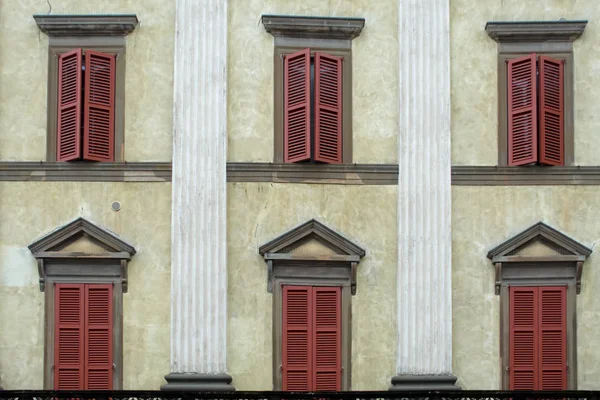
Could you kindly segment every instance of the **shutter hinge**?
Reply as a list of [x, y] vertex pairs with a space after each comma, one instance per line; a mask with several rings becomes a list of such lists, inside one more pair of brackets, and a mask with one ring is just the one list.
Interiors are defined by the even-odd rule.
[[112, 365], [112, 369], [115, 370], [116, 370], [116, 365], [114, 362]]
[[569, 365], [567, 362], [566, 366], [566, 370], [569, 371], [570, 367], [569, 369]]
[[510, 370], [509, 366], [507, 366], [505, 370], [508, 371]]
[[284, 365], [280, 364], [279, 369], [283, 371], [283, 366]]
[[55, 368], [55, 364], [52, 364], [51, 369], [54, 370]]

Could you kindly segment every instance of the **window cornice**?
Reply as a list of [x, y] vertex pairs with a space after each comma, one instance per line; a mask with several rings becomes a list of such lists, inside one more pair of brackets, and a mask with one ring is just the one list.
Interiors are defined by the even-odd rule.
[[292, 37], [318, 39], [339, 39], [352, 40], [360, 35], [365, 23], [365, 18], [329, 17], [299, 16], [277, 15], [262, 15], [261, 19], [266, 31], [275, 37]]
[[561, 20], [555, 21], [493, 21], [487, 22], [485, 29], [490, 38], [500, 43], [505, 42], [533, 42], [556, 41], [572, 42], [582, 35], [588, 22], [587, 20], [577, 20], [573, 21]]
[[50, 36], [125, 36], [132, 32], [138, 24], [138, 17], [134, 14], [117, 14], [113, 15], [32, 15], [40, 30]]

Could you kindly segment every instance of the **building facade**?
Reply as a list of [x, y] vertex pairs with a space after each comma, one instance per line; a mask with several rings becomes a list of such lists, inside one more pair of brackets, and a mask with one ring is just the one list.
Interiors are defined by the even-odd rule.
[[600, 12], [594, 0], [496, 1], [451, 0], [307, 1], [211, 0], [123, 0], [96, 4], [67, 0], [4, 2], [0, 5], [0, 346], [0, 387], [11, 389], [374, 390], [427, 388], [500, 389], [598, 389], [600, 309], [596, 296], [600, 283], [594, 247], [600, 235], [594, 212], [600, 183], [600, 157], [593, 130], [600, 122], [595, 100], [600, 94], [600, 60], [595, 52]]

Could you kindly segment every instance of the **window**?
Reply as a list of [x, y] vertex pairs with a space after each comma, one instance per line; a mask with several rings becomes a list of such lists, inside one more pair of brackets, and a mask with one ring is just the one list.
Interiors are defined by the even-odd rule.
[[508, 166], [526, 165], [533, 163], [558, 166], [564, 165], [564, 60], [555, 59], [545, 56], [537, 56], [536, 53], [513, 59], [507, 60], [508, 106]]
[[40, 290], [45, 293], [45, 313], [44, 388], [59, 390], [122, 389], [123, 366], [122, 357], [123, 293], [127, 292], [127, 267], [129, 258], [135, 254], [135, 249], [110, 232], [99, 227], [84, 219], [79, 218], [43, 237], [28, 247], [38, 262]]
[[535, 21], [533, 22], [488, 22], [485, 29], [490, 37], [498, 43], [498, 166], [568, 166], [574, 162], [574, 146], [573, 41], [583, 34], [587, 21]]
[[124, 108], [125, 86], [125, 36], [134, 30], [138, 22], [136, 15], [101, 15], [97, 16], [77, 15], [62, 16], [58, 15], [36, 15], [34, 18], [40, 29], [49, 36], [47, 122], [47, 161], [76, 161], [117, 162], [124, 161]]
[[300, 391], [328, 391], [351, 390], [351, 297], [356, 291], [356, 268], [365, 251], [347, 239], [315, 220], [310, 220], [260, 247], [259, 252], [264, 258], [268, 267], [267, 290], [273, 294], [273, 390]]
[[275, 37], [274, 64], [274, 110], [275, 114], [274, 163], [324, 163], [331, 164], [352, 163], [352, 39], [359, 36], [364, 24], [364, 18], [307, 17], [263, 15], [262, 20], [265, 29]]
[[502, 362], [502, 389], [517, 390], [575, 390], [577, 386], [576, 325], [576, 300], [581, 288], [581, 279], [584, 261], [591, 254], [591, 250], [560, 232], [539, 222], [489, 251], [488, 256], [493, 262], [496, 272], [496, 294], [500, 295], [500, 351]]

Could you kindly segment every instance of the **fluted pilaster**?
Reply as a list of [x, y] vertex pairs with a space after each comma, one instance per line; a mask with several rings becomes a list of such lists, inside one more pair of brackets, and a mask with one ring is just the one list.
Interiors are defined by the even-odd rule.
[[396, 376], [392, 378], [392, 389], [452, 389], [456, 378], [452, 376], [451, 219], [450, 108], [449, 0], [398, 0], [399, 18], [399, 174], [398, 220], [399, 248], [397, 272], [398, 338]]
[[227, 270], [226, 265], [226, 162], [227, 132], [226, 128], [227, 42], [227, 0], [176, 0], [176, 30], [174, 76], [172, 212], [171, 347], [171, 373], [165, 377], [168, 383], [163, 390], [234, 390], [226, 370]]

